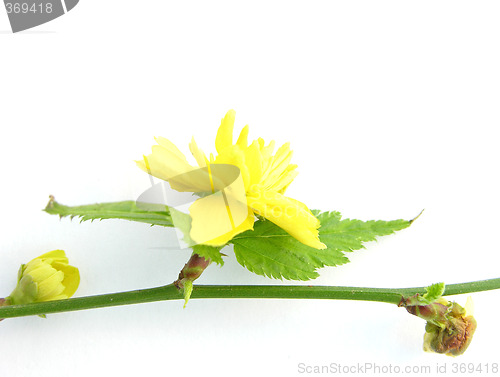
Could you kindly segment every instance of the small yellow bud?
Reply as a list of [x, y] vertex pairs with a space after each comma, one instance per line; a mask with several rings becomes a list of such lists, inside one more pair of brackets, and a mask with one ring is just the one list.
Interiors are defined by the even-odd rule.
[[80, 277], [78, 269], [68, 264], [68, 260], [63, 250], [55, 250], [44, 254], [32, 260], [26, 264], [21, 265], [19, 272], [17, 285], [13, 292], [5, 300], [11, 305], [17, 305], [70, 298], [75, 292], [79, 285]]

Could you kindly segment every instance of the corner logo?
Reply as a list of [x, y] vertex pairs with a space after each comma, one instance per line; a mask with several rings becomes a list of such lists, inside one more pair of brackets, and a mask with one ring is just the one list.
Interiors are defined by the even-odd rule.
[[79, 0], [4, 0], [5, 6], [11, 27], [14, 33], [35, 27], [48, 22], [67, 13], [76, 6]]

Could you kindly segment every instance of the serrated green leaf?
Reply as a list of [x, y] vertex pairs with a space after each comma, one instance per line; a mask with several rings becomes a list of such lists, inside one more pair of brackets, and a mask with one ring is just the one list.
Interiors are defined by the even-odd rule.
[[320, 275], [316, 272], [316, 268], [326, 265], [332, 266], [347, 263], [348, 259], [340, 252], [336, 250], [318, 250], [301, 243], [270, 221], [260, 220], [254, 224], [254, 230], [245, 232], [233, 238], [234, 250], [238, 262], [252, 272], [257, 274], [279, 279], [283, 278], [291, 280], [309, 280], [315, 278]]
[[441, 283], [436, 283], [426, 288], [426, 293], [420, 297], [419, 296], [419, 300], [423, 305], [427, 305], [432, 303], [439, 299], [444, 294], [445, 288], [445, 283], [443, 282], [439, 282]]
[[72, 218], [77, 217], [81, 219], [81, 221], [111, 219], [120, 219], [145, 223], [169, 227], [173, 227], [172, 219], [169, 211], [164, 205], [145, 203], [141, 203], [133, 201], [127, 201], [76, 206], [65, 206], [51, 199], [44, 210], [46, 212], [53, 215], [59, 215], [59, 217], [68, 217]]
[[302, 244], [272, 222], [264, 220], [260, 220], [255, 223], [253, 231], [247, 231], [234, 237], [231, 241], [234, 245], [234, 252], [239, 263], [251, 271], [257, 274], [279, 279], [300, 280], [308, 280], [316, 278], [318, 274], [317, 269], [326, 266], [337, 266], [350, 262], [344, 253], [363, 248], [363, 243], [375, 240], [377, 236], [387, 235], [407, 227], [411, 224], [411, 221], [404, 220], [384, 221], [365, 221], [347, 219], [341, 220], [340, 212], [325, 212], [313, 211], [314, 215], [320, 220], [321, 224], [319, 231], [320, 240], [326, 245], [328, 249], [320, 250]]
[[[194, 244], [189, 235], [191, 226], [191, 217], [173, 208], [168, 209], [165, 205], [128, 201], [95, 204], [78, 206], [65, 206], [51, 199], [44, 211], [50, 214], [57, 215], [60, 217], [80, 218], [81, 221], [111, 219], [121, 219], [169, 227], [175, 226], [183, 233], [186, 244], [190, 245]], [[220, 251], [223, 247], [213, 247], [205, 245], [195, 245], [191, 248], [199, 255], [210, 259], [220, 265], [223, 265], [222, 255]]]
[[209, 259], [221, 266], [224, 264], [220, 250], [224, 247], [223, 246], [217, 247], [210, 246], [206, 245], [194, 245], [192, 248], [194, 253], [198, 254], [200, 256], [204, 257], [205, 259]]
[[320, 213], [316, 210], [312, 212], [321, 221], [321, 227], [319, 232], [321, 241], [331, 248], [337, 250], [349, 252], [364, 248], [363, 242], [375, 241], [378, 236], [388, 235], [408, 227], [411, 223], [411, 221], [401, 219], [390, 221], [375, 220], [365, 221], [350, 219], [341, 219], [341, 214], [338, 212], [326, 212]]

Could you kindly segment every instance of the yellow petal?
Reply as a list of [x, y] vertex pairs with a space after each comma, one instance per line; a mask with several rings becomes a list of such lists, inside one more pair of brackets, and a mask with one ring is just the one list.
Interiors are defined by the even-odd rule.
[[[172, 189], [183, 192], [201, 192], [207, 190], [208, 174], [207, 170], [198, 169], [189, 164], [183, 155], [179, 156], [176, 152], [159, 145], [153, 147], [153, 153], [146, 157], [144, 161], [135, 161], [140, 168], [158, 178], [169, 182]], [[210, 186], [208, 183], [208, 190]]]
[[237, 234], [249, 229], [253, 229], [254, 215], [247, 205], [227, 190], [222, 190], [210, 196], [198, 199], [191, 205], [189, 209], [192, 220], [190, 236], [196, 243], [214, 246], [219, 246], [224, 245]]
[[227, 148], [215, 158], [215, 164], [224, 164], [233, 165], [239, 168], [246, 188], [250, 187], [249, 186], [250, 178], [249, 170], [247, 166], [245, 156], [245, 152], [238, 147], [234, 146], [230, 148]]
[[473, 301], [471, 296], [468, 296], [464, 308], [466, 312], [466, 316], [470, 316], [474, 315], [474, 306]]
[[64, 291], [64, 287], [62, 283], [64, 276], [64, 272], [58, 271], [48, 278], [37, 284], [38, 288], [38, 294], [37, 301], [45, 301], [50, 300], [54, 297], [60, 294]]
[[42, 259], [38, 258], [36, 258], [32, 260], [25, 265], [23, 271], [23, 275], [27, 275], [28, 274], [35, 269], [42, 265], [43, 263]]
[[272, 162], [273, 159], [272, 154], [274, 149], [275, 143], [273, 139], [266, 147], [263, 139], [259, 138], [258, 140], [261, 151], [263, 166], [263, 171], [266, 172]]
[[[152, 146], [152, 154], [151, 154], [145, 158], [153, 176], [167, 181], [173, 177], [187, 172], [195, 168], [189, 164], [184, 155], [180, 156], [171, 150], [158, 145]], [[145, 164], [145, 161], [139, 161], [139, 165], [142, 169]]]
[[271, 184], [268, 188], [270, 190], [276, 191], [282, 194], [284, 193], [286, 189], [295, 178], [298, 174], [298, 172], [294, 170], [297, 168], [297, 165], [288, 165], [288, 166], [285, 171], [281, 174], [277, 180]]
[[319, 234], [318, 229], [320, 225], [319, 221], [307, 208], [303, 203], [284, 196], [276, 192], [262, 190], [258, 192], [252, 192], [247, 198], [249, 206], [256, 212], [283, 229], [299, 241], [311, 247], [318, 249], [325, 249], [326, 247], [319, 239]]
[[232, 164], [223, 164], [208, 164], [207, 166], [213, 184], [213, 188], [212, 193], [225, 189], [229, 189], [233, 190], [237, 187], [241, 196], [242, 200], [246, 203], [244, 182], [242, 178], [241, 170], [236, 166]]
[[278, 169], [278, 168], [284, 164], [286, 168], [288, 164], [288, 162], [291, 158], [292, 151], [290, 149], [290, 143], [284, 143], [278, 150], [275, 155], [273, 159], [273, 163], [271, 169], [274, 170]]
[[249, 147], [244, 150], [246, 166], [247, 166], [249, 174], [249, 186], [257, 184], [261, 181], [262, 173], [263, 161], [261, 152], [258, 141], [254, 141]]
[[236, 144], [238, 146], [242, 149], [244, 149], [246, 148], [248, 144], [248, 139], [249, 127], [247, 124], [241, 131], [237, 141]]
[[195, 158], [200, 168], [201, 167], [205, 167], [207, 164], [207, 159], [204, 153], [201, 149], [199, 149], [195, 141], [194, 137], [193, 137], [190, 144], [189, 145], [190, 150], [192, 154]]
[[70, 297], [64, 294], [60, 294], [52, 297], [51, 297], [50, 301], [60, 300], [69, 298]]
[[230, 231], [218, 237], [216, 237], [204, 243], [205, 245], [212, 246], [223, 246], [227, 244], [232, 238], [241, 233], [249, 230], [253, 229], [253, 225], [255, 220], [255, 216], [252, 210], [249, 209], [248, 215], [244, 222]]
[[38, 267], [33, 269], [28, 273], [32, 278], [34, 282], [40, 282], [48, 278], [57, 272], [57, 270], [47, 263], [41, 263]]
[[271, 160], [269, 165], [267, 169], [264, 173], [262, 178], [264, 182], [262, 183], [266, 187], [271, 187], [275, 181], [277, 181], [282, 173], [286, 170], [289, 164], [292, 157], [293, 152], [289, 149], [289, 143], [284, 143], [278, 150], [276, 154]]
[[54, 264], [54, 268], [64, 273], [64, 278], [62, 282], [65, 290], [61, 293], [71, 298], [76, 291], [79, 285], [80, 281], [80, 276], [78, 268], [70, 265], [62, 264]]
[[235, 111], [230, 109], [222, 120], [221, 124], [218, 130], [215, 142], [217, 152], [220, 153], [226, 148], [232, 146], [232, 142], [233, 130], [235, 118]]
[[162, 147], [168, 150], [170, 153], [174, 154], [177, 158], [181, 159], [185, 159], [185, 157], [181, 151], [169, 140], [165, 138], [161, 137], [155, 137], [155, 141]]
[[66, 256], [64, 251], [62, 250], [54, 250], [49, 252], [48, 252], [38, 257], [38, 258], [43, 259], [49, 258], [53, 260], [65, 263], [68, 263], [68, 259]]

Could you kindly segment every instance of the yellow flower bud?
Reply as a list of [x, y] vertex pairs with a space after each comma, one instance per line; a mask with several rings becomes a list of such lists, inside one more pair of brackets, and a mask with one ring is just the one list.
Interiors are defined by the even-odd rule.
[[44, 254], [32, 260], [26, 264], [21, 265], [19, 272], [17, 285], [13, 292], [6, 299], [10, 305], [18, 305], [30, 303], [64, 299], [71, 297], [75, 292], [79, 285], [80, 277], [78, 269], [68, 264], [68, 260], [63, 250], [55, 250]]

